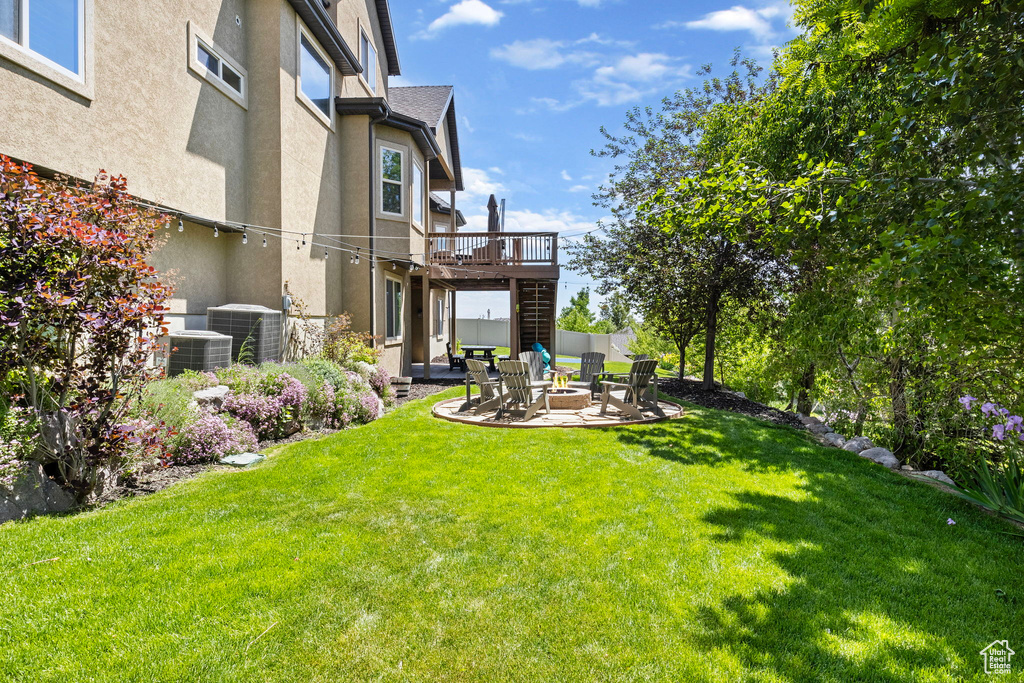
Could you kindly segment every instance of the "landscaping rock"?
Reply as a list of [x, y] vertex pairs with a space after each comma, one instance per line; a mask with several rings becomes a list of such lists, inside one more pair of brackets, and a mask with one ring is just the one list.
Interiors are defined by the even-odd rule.
[[834, 432], [829, 432], [820, 436], [824, 442], [830, 445], [838, 448], [842, 447], [846, 440], [842, 435]]
[[914, 470], [913, 466], [909, 465], [904, 465], [899, 468], [903, 471], [914, 471]]
[[220, 459], [219, 463], [236, 467], [247, 467], [263, 461], [265, 456], [255, 453], [244, 453], [226, 456]]
[[864, 450], [859, 455], [891, 469], [897, 469], [900, 465], [899, 461], [892, 452], [884, 448], [877, 447]]
[[229, 387], [222, 385], [194, 392], [192, 396], [200, 408], [209, 412], [215, 413], [220, 411], [224, 400], [230, 391]]
[[12, 491], [0, 487], [0, 523], [24, 518], [31, 515], [65, 512], [75, 507], [74, 497], [45, 475], [41, 465], [33, 465], [27, 471], [15, 484]]
[[863, 451], [869, 449], [874, 448], [874, 444], [869, 438], [862, 436], [858, 436], [852, 438], [841, 446], [844, 450], [859, 454]]
[[747, 397], [745, 393], [741, 391], [735, 391], [737, 392], [733, 392], [735, 396], [746, 399]]
[[930, 478], [951, 486], [955, 486], [955, 482], [943, 472], [939, 470], [932, 470], [928, 471], [924, 471], [917, 473], [923, 476]]
[[808, 416], [801, 413], [797, 414], [799, 420], [806, 426], [821, 424], [821, 421], [817, 418], [812, 416]]
[[831, 432], [832, 430], [826, 425], [819, 422], [810, 424], [807, 428], [810, 432], [814, 434], [823, 435]]

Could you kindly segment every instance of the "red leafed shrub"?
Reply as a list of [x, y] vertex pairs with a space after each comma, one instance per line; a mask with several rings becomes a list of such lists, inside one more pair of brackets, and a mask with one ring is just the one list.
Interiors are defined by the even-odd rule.
[[120, 469], [129, 454], [156, 442], [157, 430], [141, 428], [129, 418], [129, 411], [145, 383], [157, 373], [147, 362], [164, 328], [165, 303], [171, 292], [147, 261], [157, 243], [156, 232], [168, 219], [131, 202], [124, 177], [105, 179], [86, 189], [42, 179], [29, 168], [0, 155], [0, 390], [35, 413], [41, 431], [34, 457], [48, 465], [81, 500], [94, 490], [99, 472]]

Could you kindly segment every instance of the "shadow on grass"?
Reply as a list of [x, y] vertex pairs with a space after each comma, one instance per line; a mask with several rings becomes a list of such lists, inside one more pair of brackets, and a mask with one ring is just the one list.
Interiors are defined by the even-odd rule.
[[[783, 582], [745, 594], [739, 591], [699, 610], [699, 645], [706, 650], [725, 649], [750, 669], [773, 674], [783, 680], [908, 680], [926, 669], [941, 679], [980, 676], [979, 650], [993, 640], [1021, 633], [1014, 603], [999, 600], [997, 591], [1019, 588], [1014, 569], [1024, 563], [1024, 544], [1001, 541], [1001, 524], [953, 498], [898, 476], [846, 452], [818, 447], [796, 430], [729, 413], [689, 407], [686, 418], [619, 433], [616, 438], [655, 457], [684, 465], [741, 467], [753, 477], [748, 490], [733, 494], [735, 504], [709, 511], [702, 520], [714, 529], [710, 542], [765, 550], [765, 556], [787, 576]], [[775, 494], [756, 476], [783, 472], [796, 473], [804, 482]], [[960, 526], [946, 526], [948, 516], [957, 516]]]

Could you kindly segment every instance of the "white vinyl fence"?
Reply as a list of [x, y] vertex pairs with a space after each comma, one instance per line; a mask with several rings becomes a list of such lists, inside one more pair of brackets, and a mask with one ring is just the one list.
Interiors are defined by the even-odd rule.
[[[603, 352], [607, 361], [630, 361], [623, 353], [628, 351], [627, 346], [634, 334], [629, 330], [614, 334], [591, 334], [556, 330], [556, 349], [559, 356], [579, 357], [586, 352]], [[462, 344], [474, 344], [502, 346], [510, 346], [510, 321], [458, 318], [456, 324], [456, 335]]]

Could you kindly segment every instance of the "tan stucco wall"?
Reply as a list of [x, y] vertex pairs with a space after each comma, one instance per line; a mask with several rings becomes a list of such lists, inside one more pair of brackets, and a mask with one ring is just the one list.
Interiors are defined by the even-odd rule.
[[[7, 60], [0, 59], [0, 152], [75, 177], [92, 179], [100, 168], [128, 177], [131, 192], [189, 212], [214, 218], [243, 219], [246, 203], [245, 164], [245, 110], [188, 69], [188, 20], [192, 21], [238, 62], [248, 63], [247, 3], [242, 0], [194, 0], [188, 3], [154, 3], [135, 0], [112, 2], [96, 0], [93, 4], [92, 38], [93, 68], [87, 75], [93, 86], [94, 100], [87, 100]], [[242, 27], [235, 25], [236, 14], [242, 21]]]
[[340, 93], [341, 97], [365, 97], [369, 96], [386, 97], [387, 87], [387, 66], [383, 47], [384, 43], [377, 18], [376, 3], [372, 0], [351, 0], [344, 2], [334, 2], [328, 12], [335, 22], [344, 40], [359, 60], [360, 40], [360, 29], [366, 31], [374, 45], [377, 54], [376, 75], [376, 90], [371, 94], [358, 77], [346, 78]]

